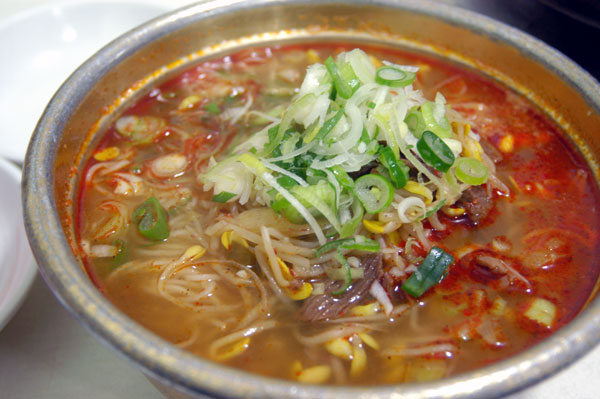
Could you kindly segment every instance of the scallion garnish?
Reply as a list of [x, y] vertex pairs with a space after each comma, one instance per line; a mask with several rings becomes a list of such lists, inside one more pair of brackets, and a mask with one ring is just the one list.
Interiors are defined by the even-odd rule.
[[343, 107], [331, 118], [325, 122], [322, 126], [318, 131], [314, 137], [308, 137], [305, 139], [305, 143], [308, 143], [313, 140], [321, 140], [325, 138], [331, 131], [339, 121], [344, 113]]
[[373, 174], [369, 174], [362, 176], [355, 181], [354, 192], [366, 211], [371, 214], [380, 212], [385, 209], [391, 204], [393, 197], [394, 189], [389, 180], [382, 176]]
[[330, 55], [325, 61], [325, 65], [333, 81], [334, 86], [336, 91], [339, 96], [345, 99], [350, 98], [353, 92], [352, 88], [343, 78], [340, 73], [339, 69], [337, 65]]
[[481, 162], [475, 159], [471, 158], [459, 158], [456, 163], [456, 168], [455, 173], [456, 177], [464, 183], [471, 185], [478, 185], [482, 184], [486, 182], [488, 177], [488, 170], [485, 165]]
[[206, 104], [204, 108], [204, 109], [210, 113], [214, 114], [218, 114], [221, 113], [221, 110], [219, 106], [214, 102], [209, 102], [211, 103]]
[[404, 291], [416, 298], [420, 297], [422, 295], [430, 288], [441, 281], [449, 266], [454, 262], [454, 258], [439, 247], [433, 247], [429, 252], [426, 257], [417, 269], [404, 283], [401, 287], [403, 291]]
[[237, 194], [229, 192], [223, 191], [218, 194], [214, 195], [212, 199], [213, 202], [221, 203], [225, 203], [236, 196]]
[[343, 286], [340, 290], [333, 292], [332, 291], [332, 295], [339, 295], [347, 291], [351, 283], [352, 278], [350, 265], [348, 263], [346, 259], [343, 255], [340, 248], [338, 248], [337, 251], [336, 258], [340, 263], [345, 270], [345, 282]]
[[441, 105], [428, 101], [420, 106], [423, 120], [427, 129], [435, 134], [441, 138], [450, 138], [452, 135], [452, 129], [450, 124], [448, 120], [444, 114], [443, 114], [436, 119], [436, 107]]
[[157, 241], [161, 241], [169, 237], [169, 232], [167, 216], [167, 213], [160, 203], [157, 198], [153, 196], [144, 201], [142, 204], [135, 209], [132, 215], [132, 222], [137, 224], [138, 230], [143, 236], [151, 240]]
[[405, 186], [408, 181], [409, 177], [409, 172], [410, 168], [400, 160], [396, 158], [391, 148], [386, 146], [380, 148], [379, 152], [380, 154], [379, 160], [387, 170], [391, 178], [391, 181], [395, 188], [399, 189]]
[[396, 67], [392, 66], [381, 66], [376, 72], [375, 79], [377, 83], [388, 86], [393, 87], [403, 87], [413, 83], [416, 76], [415, 72], [404, 71]]
[[318, 248], [315, 252], [315, 257], [317, 258], [326, 253], [334, 249], [340, 248], [341, 249], [358, 250], [370, 252], [377, 252], [380, 250], [380, 246], [379, 242], [367, 238], [362, 236], [357, 236], [354, 238], [349, 238], [341, 239], [330, 241]]
[[455, 158], [453, 152], [441, 138], [429, 131], [425, 131], [417, 143], [417, 149], [423, 160], [428, 164], [437, 170], [444, 172], [447, 172], [454, 162]]

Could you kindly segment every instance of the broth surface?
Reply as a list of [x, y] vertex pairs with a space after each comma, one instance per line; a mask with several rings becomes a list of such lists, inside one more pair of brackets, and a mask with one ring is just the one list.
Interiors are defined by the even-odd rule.
[[[78, 233], [89, 274], [103, 292], [121, 311], [160, 336], [200, 356], [263, 375], [309, 382], [344, 384], [382, 384], [432, 380], [472, 370], [512, 355], [544, 339], [573, 318], [585, 303], [598, 278], [598, 191], [588, 166], [552, 121], [527, 101], [493, 81], [468, 70], [427, 57], [376, 47], [361, 47], [376, 60], [420, 67], [414, 85], [431, 101], [439, 91], [481, 141], [481, 145], [490, 158], [497, 157], [495, 176], [509, 191], [486, 188], [494, 208], [479, 222], [444, 206], [437, 220], [425, 219], [421, 225], [429, 243], [443, 248], [456, 259], [441, 282], [416, 299], [400, 292], [399, 286], [427, 254], [426, 244], [402, 236], [380, 235], [385, 247], [382, 270], [395, 276], [388, 285], [380, 279], [395, 307], [394, 313], [386, 315], [369, 293], [338, 319], [313, 322], [297, 319], [302, 300], [287, 300], [274, 292], [248, 240], [233, 237], [229, 250], [223, 246], [223, 232], [230, 231], [229, 221], [260, 238], [261, 226], [272, 227], [287, 237], [277, 244], [291, 243], [304, 251], [295, 255], [309, 259], [316, 246], [298, 244], [309, 227], [303, 224], [293, 224], [267, 207], [245, 214], [253, 206], [213, 202], [213, 191], [205, 190], [197, 177], [208, 169], [211, 156], [220, 160], [268, 123], [268, 111], [288, 105], [301, 83], [308, 65], [357, 46], [345, 44], [314, 44], [251, 49], [206, 62], [153, 89], [122, 115], [136, 117], [135, 122], [154, 132], [151, 136], [123, 135], [115, 125], [108, 130], [83, 174]], [[154, 242], [141, 235], [132, 220], [137, 207], [153, 195], [168, 213], [169, 238]], [[529, 314], [534, 304], [550, 302], [554, 312], [546, 325]], [[329, 369], [326, 378], [303, 380], [308, 371], [321, 372], [320, 365]], [[304, 277], [313, 284], [324, 276], [318, 264], [312, 277]], [[303, 262], [292, 255], [276, 251], [286, 263]], [[403, 270], [398, 268], [394, 252], [403, 259]], [[364, 304], [376, 304], [370, 309], [357, 307]], [[361, 226], [364, 235], [375, 236]], [[263, 283], [257, 286], [252, 275]], [[207, 250], [202, 256], [198, 245]]]

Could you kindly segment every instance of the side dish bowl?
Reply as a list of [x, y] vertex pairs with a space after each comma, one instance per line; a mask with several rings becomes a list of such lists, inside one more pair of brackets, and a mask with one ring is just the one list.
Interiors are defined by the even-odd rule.
[[110, 43], [74, 72], [50, 102], [37, 126], [27, 152], [23, 181], [23, 204], [27, 233], [42, 275], [60, 301], [97, 337], [137, 365], [172, 397], [283, 398], [460, 398], [490, 398], [503, 396], [537, 382], [565, 367], [600, 341], [600, 300], [597, 296], [598, 284], [581, 313], [571, 322], [542, 343], [508, 359], [474, 371], [431, 383], [361, 387], [314, 386], [267, 378], [232, 369], [197, 357], [174, 346], [132, 321], [110, 303], [88, 278], [78, 253], [76, 227], [78, 176], [99, 138], [99, 132], [112, 121], [111, 116], [139, 97], [153, 84], [205, 57], [254, 45], [307, 40], [349, 40], [385, 44], [436, 55], [478, 70], [502, 82], [536, 104], [561, 126], [584, 155], [598, 182], [600, 149], [600, 85], [587, 73], [560, 53], [528, 35], [485, 17], [430, 1], [390, 0], [364, 1], [231, 1], [203, 2], [153, 20]]

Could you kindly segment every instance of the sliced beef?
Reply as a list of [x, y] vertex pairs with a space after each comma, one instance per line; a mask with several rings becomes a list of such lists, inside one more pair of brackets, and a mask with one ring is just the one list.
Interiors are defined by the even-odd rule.
[[492, 144], [486, 140], [485, 139], [481, 139], [480, 144], [487, 155], [493, 162], [495, 165], [503, 160], [503, 156], [501, 152]]
[[367, 295], [373, 282], [382, 277], [382, 255], [378, 254], [365, 256], [361, 261], [361, 265], [364, 269], [364, 274], [363, 278], [354, 281], [347, 291], [339, 295], [333, 295], [332, 293], [338, 291], [343, 287], [344, 283], [340, 281], [332, 282], [326, 289], [325, 294], [312, 296], [305, 300], [299, 310], [299, 319], [311, 322], [337, 318], [343, 315], [347, 309], [358, 302]]
[[383, 277], [380, 281], [381, 285], [389, 296], [393, 305], [403, 304], [407, 302], [407, 297], [405, 292], [401, 289], [402, 283], [401, 281], [397, 281], [388, 273], [383, 273]]
[[488, 216], [494, 205], [492, 198], [488, 197], [486, 189], [482, 186], [473, 186], [464, 191], [461, 197], [457, 202], [457, 205], [465, 209], [468, 217], [476, 225], [480, 223]]

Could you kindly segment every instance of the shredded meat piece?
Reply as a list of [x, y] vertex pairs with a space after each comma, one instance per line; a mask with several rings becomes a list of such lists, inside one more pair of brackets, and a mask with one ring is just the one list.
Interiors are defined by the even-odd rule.
[[481, 141], [480, 139], [480, 144], [482, 147], [486, 155], [491, 159], [494, 164], [496, 164], [503, 161], [504, 158], [501, 152], [492, 144], [483, 138]]
[[401, 288], [402, 283], [397, 281], [388, 273], [384, 273], [381, 282], [382, 286], [390, 298], [393, 305], [402, 304], [407, 302], [407, 297], [405, 292]]
[[325, 289], [325, 294], [312, 296], [305, 300], [299, 310], [299, 319], [311, 322], [337, 318], [343, 315], [348, 308], [357, 303], [367, 295], [373, 282], [382, 277], [382, 254], [373, 255], [365, 256], [361, 261], [361, 265], [364, 269], [364, 275], [362, 279], [355, 280], [346, 292], [339, 295], [332, 295], [332, 292], [336, 292], [342, 288], [344, 283], [340, 281], [333, 282]]
[[484, 220], [492, 209], [494, 205], [493, 200], [489, 197], [485, 188], [481, 186], [472, 186], [463, 192], [461, 198], [457, 201], [457, 205], [465, 209], [470, 220], [476, 225]]

